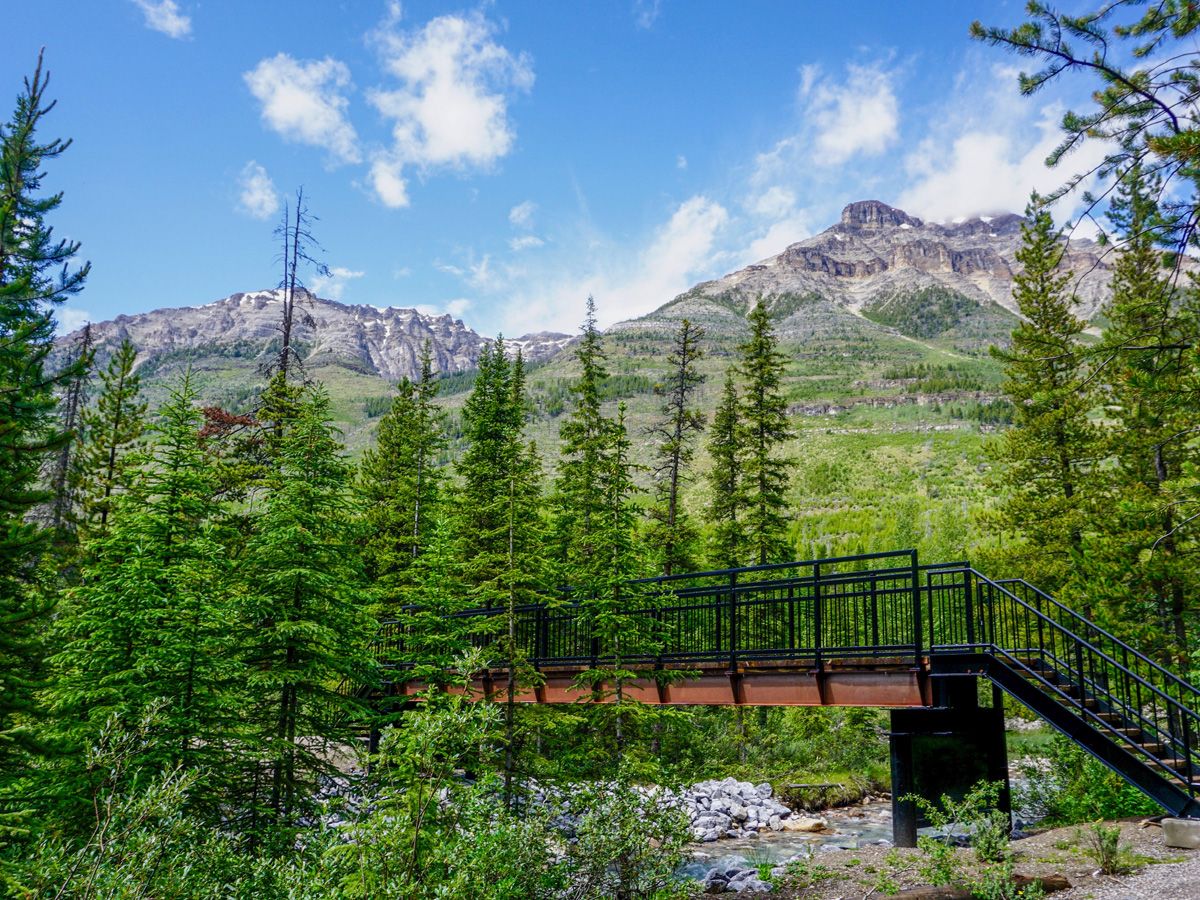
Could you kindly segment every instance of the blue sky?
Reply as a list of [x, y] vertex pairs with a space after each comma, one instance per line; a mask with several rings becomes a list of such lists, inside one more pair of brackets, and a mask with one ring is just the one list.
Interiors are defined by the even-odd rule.
[[1094, 159], [1095, 149], [1069, 161], [1068, 170], [1046, 171], [1042, 162], [1057, 140], [1057, 120], [1067, 105], [1086, 105], [1086, 83], [1073, 82], [1031, 99], [1016, 94], [1017, 60], [967, 39], [968, 23], [1017, 24], [1023, 3], [937, 0], [831, 3], [626, 0], [563, 2], [501, 0], [475, 5], [377, 0], [41, 0], [6, 10], [0, 88], [5, 113], [42, 45], [58, 104], [46, 132], [74, 138], [75, 145], [49, 169], [47, 184], [66, 193], [54, 225], [80, 242], [94, 269], [87, 287], [61, 314], [65, 325], [168, 306], [197, 304], [276, 283], [274, 228], [281, 200], [304, 185], [332, 277], [313, 284], [320, 294], [349, 302], [448, 312], [486, 333], [576, 328], [587, 293], [595, 293], [603, 324], [650, 311], [690, 285], [760, 259], [830, 225], [846, 202], [874, 197], [934, 220], [1022, 208], [1031, 188], [1048, 190]]

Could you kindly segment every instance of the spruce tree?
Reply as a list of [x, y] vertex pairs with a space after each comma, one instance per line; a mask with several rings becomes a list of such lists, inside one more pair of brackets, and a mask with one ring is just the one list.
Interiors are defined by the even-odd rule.
[[155, 425], [148, 460], [129, 475], [129, 490], [112, 506], [107, 530], [85, 537], [80, 584], [72, 589], [60, 626], [61, 651], [55, 658], [56, 676], [51, 696], [66, 737], [78, 754], [98, 738], [110, 718], [133, 724], [152, 714], [155, 724], [128, 770], [132, 778], [177, 766], [200, 767], [224, 763], [232, 725], [230, 643], [233, 627], [226, 545], [212, 498], [214, 479], [199, 437], [202, 416], [195, 404], [196, 392], [188, 372], [173, 390]]
[[1103, 309], [1109, 325], [1095, 355], [1106, 415], [1110, 420], [1108, 449], [1116, 465], [1105, 468], [1110, 483], [1093, 515], [1094, 534], [1086, 547], [1086, 581], [1078, 589], [1096, 597], [1113, 626], [1153, 646], [1165, 661], [1181, 661], [1189, 653], [1195, 606], [1191, 599], [1200, 585], [1194, 567], [1195, 535], [1182, 524], [1180, 480], [1198, 459], [1192, 435], [1200, 412], [1193, 387], [1192, 352], [1197, 322], [1166, 269], [1159, 243], [1160, 220], [1154, 198], [1160, 193], [1154, 178], [1135, 166], [1125, 177], [1109, 215], [1121, 238], [1121, 249], [1114, 267], [1111, 299]]
[[81, 418], [86, 409], [94, 356], [91, 324], [87, 322], [69, 352], [65, 367], [75, 372], [63, 390], [60, 412], [61, 429], [68, 437], [55, 455], [49, 478], [52, 495], [50, 526], [60, 545], [74, 543], [74, 521], [79, 503], [76, 474], [81, 436]]
[[574, 584], [580, 575], [592, 572], [602, 554], [598, 553], [595, 534], [604, 506], [602, 489], [603, 467], [612, 442], [613, 424], [603, 415], [601, 390], [608, 374], [596, 319], [594, 298], [588, 296], [583, 332], [575, 351], [580, 370], [579, 378], [571, 389], [574, 399], [573, 408], [560, 429], [561, 448], [553, 499], [556, 556], [564, 571], [567, 583]]
[[442, 490], [442, 474], [439, 462], [446, 446], [443, 414], [436, 404], [437, 384], [433, 371], [430, 345], [426, 341], [421, 356], [421, 376], [415, 384], [402, 378], [390, 409], [380, 420], [376, 446], [364, 453], [358, 476], [367, 528], [364, 558], [367, 574], [375, 584], [381, 615], [406, 603], [405, 591], [413, 586], [412, 567], [429, 542]]
[[[42, 193], [43, 166], [63, 153], [71, 141], [39, 142], [38, 129], [54, 105], [45, 98], [49, 79], [40, 57], [32, 78], [26, 79], [11, 120], [0, 125], [0, 800], [27, 769], [31, 753], [41, 752], [34, 731], [38, 708], [34, 698], [44, 675], [42, 633], [52, 604], [39, 595], [31, 581], [49, 534], [28, 519], [28, 512], [51, 498], [36, 484], [45, 459], [69, 439], [55, 423], [55, 390], [78, 375], [71, 366], [52, 376], [45, 367], [53, 347], [55, 306], [82, 288], [90, 267], [71, 268], [79, 244], [55, 238], [46, 220], [61, 204], [62, 195]], [[0, 836], [22, 817], [22, 809], [5, 804], [0, 810]]]
[[1004, 392], [1013, 405], [1013, 424], [991, 446], [992, 457], [999, 463], [997, 479], [1001, 497], [989, 516], [1001, 531], [1014, 537], [1005, 543], [1006, 568], [1049, 591], [1057, 591], [1066, 583], [1079, 556], [1086, 519], [1087, 488], [1098, 450], [1096, 428], [1088, 418], [1096, 400], [1085, 364], [1086, 349], [1079, 341], [1086, 324], [1071, 312], [1070, 274], [1061, 266], [1066, 243], [1061, 240], [1048, 210], [1035, 195], [1027, 208], [1017, 260], [1021, 267], [1013, 281], [1013, 296], [1022, 317], [1008, 349], [993, 348], [993, 355], [1004, 364]]
[[107, 530], [114, 497], [128, 488], [127, 465], [131, 453], [136, 450], [145, 428], [146, 402], [140, 398], [140, 375], [134, 371], [137, 350], [125, 339], [114, 353], [101, 376], [101, 387], [95, 406], [85, 410], [82, 415], [81, 444], [72, 478], [79, 501], [78, 517], [85, 532]]
[[664, 575], [696, 568], [697, 559], [696, 545], [699, 534], [680, 505], [680, 490], [688, 482], [695, 451], [695, 439], [705, 426], [705, 414], [695, 406], [695, 395], [706, 379], [697, 369], [697, 364], [704, 354], [700, 344], [704, 336], [704, 330], [684, 318], [675, 337], [672, 351], [667, 360], [668, 376], [664, 383], [655, 386], [655, 394], [663, 400], [661, 420], [649, 431], [658, 442], [653, 471], [656, 488], [656, 503], [651, 512], [650, 544], [661, 556], [661, 569]]
[[263, 513], [256, 519], [240, 565], [240, 615], [239, 654], [251, 753], [241, 786], [253, 813], [247, 827], [256, 832], [271, 826], [292, 827], [309, 805], [320, 774], [332, 770], [321, 751], [349, 737], [362, 710], [338, 685], [372, 683], [371, 638], [375, 630], [361, 603], [366, 587], [355, 531], [356, 512], [348, 494], [350, 470], [334, 428], [328, 422], [329, 398], [318, 385], [296, 398], [293, 417], [280, 419], [281, 433], [274, 454], [274, 470], [266, 476]]
[[740, 404], [734, 371], [731, 367], [727, 372], [720, 401], [715, 413], [707, 444], [712, 464], [707, 476], [712, 496], [706, 511], [711, 530], [709, 541], [709, 556], [712, 564], [719, 568], [731, 568], [741, 566], [745, 561], [745, 536], [741, 519], [743, 481], [744, 477], [740, 438]]
[[782, 377], [786, 360], [777, 347], [777, 342], [765, 304], [760, 301], [749, 314], [750, 336], [739, 348], [741, 356], [737, 371], [744, 381], [739, 414], [742, 446], [743, 519], [747, 549], [752, 562], [761, 565], [791, 558], [791, 547], [786, 535], [786, 495], [794, 460], [781, 456], [781, 447], [793, 434], [788, 425], [787, 406], [782, 390]]
[[519, 353], [510, 364], [500, 338], [481, 353], [478, 375], [463, 412], [465, 450], [458, 468], [461, 479], [459, 527], [463, 577], [475, 606], [503, 611], [490, 626], [496, 631], [500, 662], [507, 671], [504, 720], [504, 794], [506, 802], [512, 804], [520, 738], [515, 701], [518, 689], [527, 686], [534, 674], [518, 637], [518, 608], [545, 600], [544, 586], [543, 531], [540, 518], [541, 464], [535, 447], [523, 441], [527, 403], [523, 358]]

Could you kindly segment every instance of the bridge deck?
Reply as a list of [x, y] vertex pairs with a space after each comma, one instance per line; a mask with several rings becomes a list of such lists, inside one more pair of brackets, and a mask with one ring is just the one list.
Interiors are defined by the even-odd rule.
[[[726, 663], [706, 662], [660, 670], [654, 676], [625, 680], [621, 686], [623, 698], [652, 705], [852, 706], [895, 708], [926, 707], [932, 704], [927, 659], [918, 667], [910, 660], [876, 660], [867, 665], [860, 660], [827, 660], [822, 670], [814, 669], [808, 661], [792, 660], [738, 663], [732, 670]], [[539, 667], [539, 685], [520, 689], [514, 698], [521, 703], [610, 703], [616, 700], [616, 684], [607, 682], [580, 684], [589, 667], [580, 665], [551, 665]], [[470, 690], [474, 696], [505, 699], [507, 687], [507, 669], [489, 669], [472, 676]], [[422, 692], [426, 685], [416, 681], [390, 682], [391, 696], [414, 696]]]

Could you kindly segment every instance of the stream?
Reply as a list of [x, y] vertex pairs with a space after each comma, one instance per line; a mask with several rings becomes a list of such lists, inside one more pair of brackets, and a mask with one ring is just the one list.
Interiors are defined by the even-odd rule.
[[826, 810], [819, 814], [828, 824], [833, 833], [779, 832], [763, 831], [758, 836], [749, 838], [726, 838], [714, 842], [694, 845], [690, 860], [681, 867], [680, 873], [688, 877], [700, 879], [713, 867], [732, 865], [755, 866], [764, 863], [777, 864], [799, 854], [820, 852], [824, 849], [853, 849], [864, 846], [890, 846], [892, 834], [891, 802], [879, 800], [851, 806]]

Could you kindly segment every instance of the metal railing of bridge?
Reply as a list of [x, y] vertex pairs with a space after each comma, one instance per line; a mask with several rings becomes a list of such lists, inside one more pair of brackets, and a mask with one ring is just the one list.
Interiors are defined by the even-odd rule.
[[[624, 584], [617, 599], [624, 619], [616, 637], [605, 637], [591, 599], [572, 594], [545, 604], [471, 609], [451, 614], [477, 648], [514, 651], [532, 667], [614, 665], [667, 669], [694, 664], [727, 663], [731, 672], [744, 662], [785, 662], [821, 673], [830, 662], [907, 664], [937, 673], [940, 661], [975, 656], [1001, 665], [1052, 699], [1072, 718], [1051, 723], [1069, 734], [1077, 722], [1100, 734], [1192, 801], [1200, 787], [1200, 690], [1062, 603], [1020, 579], [994, 581], [963, 562], [921, 566], [915, 551], [905, 550], [641, 579]], [[382, 622], [374, 648], [384, 668], [404, 668], [409, 662], [406, 645], [413, 617]], [[516, 648], [506, 648], [510, 611]]]

